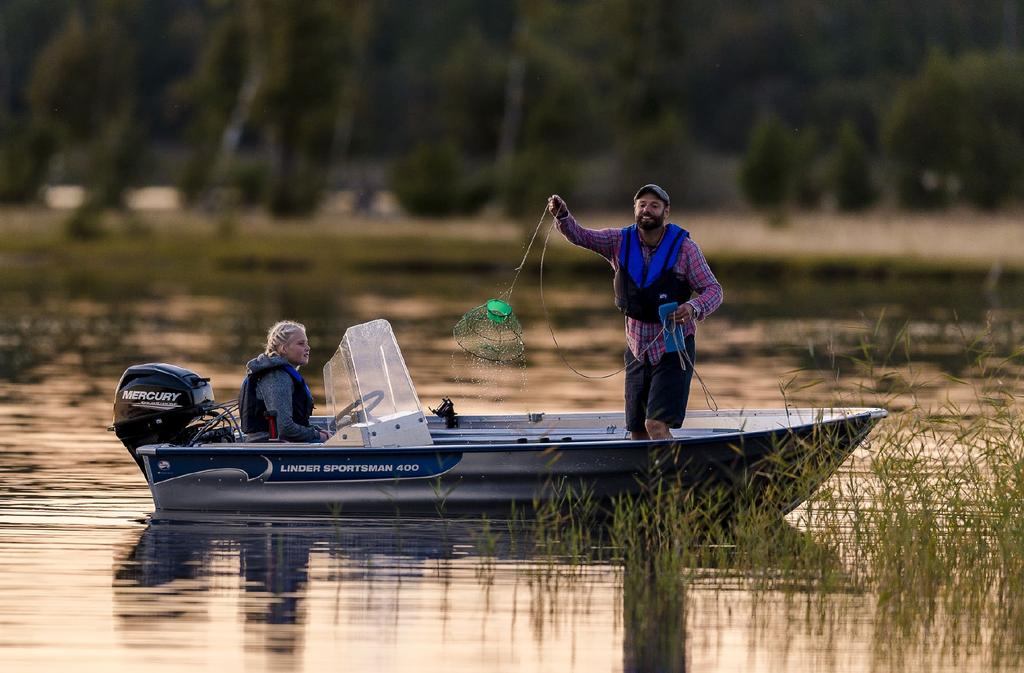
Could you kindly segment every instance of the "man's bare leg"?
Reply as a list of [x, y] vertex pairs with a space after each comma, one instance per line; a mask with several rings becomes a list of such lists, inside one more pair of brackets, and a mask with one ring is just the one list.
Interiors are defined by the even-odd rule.
[[654, 419], [645, 419], [646, 433], [650, 439], [671, 439], [672, 437], [668, 424]]

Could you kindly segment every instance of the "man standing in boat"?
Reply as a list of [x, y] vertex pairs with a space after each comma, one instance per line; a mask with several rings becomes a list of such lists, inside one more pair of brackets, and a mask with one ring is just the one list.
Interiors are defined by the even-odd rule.
[[[560, 196], [550, 196], [547, 209], [555, 217], [559, 231], [573, 244], [594, 251], [609, 261], [614, 271], [615, 304], [626, 315], [625, 384], [625, 411], [627, 428], [634, 439], [671, 439], [670, 429], [680, 427], [685, 416], [695, 359], [695, 322], [703, 320], [721, 305], [723, 291], [697, 245], [685, 230], [667, 221], [670, 210], [670, 196], [656, 184], [647, 184], [639, 189], [633, 199], [635, 223], [622, 229], [589, 230], [579, 225]], [[666, 353], [666, 336], [675, 324], [681, 325], [684, 338], [677, 351]], [[675, 310], [667, 314], [664, 327], [659, 311], [666, 304], [677, 304]]]

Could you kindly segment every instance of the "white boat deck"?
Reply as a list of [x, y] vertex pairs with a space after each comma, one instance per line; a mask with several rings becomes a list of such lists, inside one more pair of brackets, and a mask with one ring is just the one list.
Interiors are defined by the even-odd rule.
[[[432, 443], [439, 445], [526, 443], [541, 442], [576, 442], [619, 441], [630, 438], [621, 412], [585, 412], [581, 413], [533, 413], [510, 415], [458, 415], [456, 428], [447, 428], [443, 418], [431, 415], [427, 419]], [[842, 419], [863, 414], [879, 417], [886, 415], [883, 410], [868, 408], [804, 408], [784, 410], [696, 410], [689, 412], [682, 428], [673, 430], [673, 436], [682, 439], [775, 430]]]

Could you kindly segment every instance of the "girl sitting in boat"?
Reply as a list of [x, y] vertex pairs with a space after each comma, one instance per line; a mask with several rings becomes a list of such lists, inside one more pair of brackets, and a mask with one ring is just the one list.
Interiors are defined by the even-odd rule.
[[246, 441], [263, 441], [277, 439], [293, 442], [323, 442], [329, 437], [328, 433], [309, 424], [314, 406], [312, 395], [298, 368], [308, 363], [310, 350], [304, 324], [291, 321], [279, 321], [268, 330], [265, 352], [246, 363], [247, 375], [242, 384], [239, 396], [239, 412]]

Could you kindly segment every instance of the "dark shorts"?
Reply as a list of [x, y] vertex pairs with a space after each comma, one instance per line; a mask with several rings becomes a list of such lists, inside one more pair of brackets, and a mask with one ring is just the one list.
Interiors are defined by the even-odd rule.
[[[645, 431], [645, 420], [649, 418], [663, 422], [672, 428], [680, 427], [685, 417], [693, 368], [680, 362], [680, 353], [666, 353], [656, 365], [651, 365], [648, 360], [638, 361], [627, 347], [623, 358], [626, 366], [625, 393], [625, 412], [627, 429], [632, 432]], [[684, 340], [690, 363], [695, 362], [695, 338], [691, 335]]]

